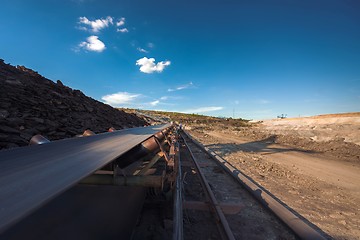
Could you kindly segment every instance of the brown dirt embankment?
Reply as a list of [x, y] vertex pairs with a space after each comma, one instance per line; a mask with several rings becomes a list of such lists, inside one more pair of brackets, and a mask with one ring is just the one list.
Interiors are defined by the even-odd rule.
[[42, 76], [30, 69], [20, 66], [15, 67], [5, 63], [0, 58], [0, 149], [22, 146], [26, 146], [33, 135], [37, 134], [41, 134], [52, 140], [67, 138], [83, 133], [84, 130], [89, 129], [96, 133], [108, 131], [106, 130], [111, 127], [119, 129], [141, 126], [148, 124], [144, 120], [134, 115], [115, 109], [110, 106], [86, 96], [79, 90], [75, 90], [63, 85], [61, 81], [54, 82]]

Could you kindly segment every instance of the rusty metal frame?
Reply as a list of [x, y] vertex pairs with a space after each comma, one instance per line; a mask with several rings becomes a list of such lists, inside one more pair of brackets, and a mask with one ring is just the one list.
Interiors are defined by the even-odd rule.
[[171, 162], [170, 161], [170, 158], [168, 154], [166, 152], [159, 140], [156, 136], [152, 137], [154, 138], [156, 142], [160, 149], [160, 150], [164, 155], [164, 157], [167, 163]]
[[163, 136], [164, 136], [165, 140], [168, 144], [170, 147], [171, 144], [171, 140], [170, 142], [166, 134], [162, 131], [160, 131]]
[[93, 174], [83, 179], [79, 182], [80, 184], [97, 185], [106, 185], [129, 186], [134, 186], [151, 187], [155, 187], [162, 188], [164, 180], [164, 176], [144, 175], [115, 176], [110, 174]]
[[201, 170], [200, 166], [197, 162], [195, 157], [189, 147], [185, 139], [186, 138], [182, 138], [190, 154], [196, 168], [197, 172], [198, 172], [200, 177], [201, 183], [203, 185], [210, 200], [210, 205], [214, 210], [219, 221], [220, 222], [227, 239], [231, 240], [235, 240], [235, 238], [226, 218], [223, 211], [222, 210], [209, 184], [206, 180], [205, 176]]
[[[245, 207], [244, 204], [240, 203], [221, 203], [220, 201], [219, 205], [223, 212], [227, 215], [235, 215], [239, 213]], [[205, 211], [209, 211], [209, 204], [208, 202], [194, 201], [183, 201], [183, 208], [186, 209], [198, 210]]]
[[174, 214], [173, 218], [173, 240], [183, 240], [183, 205], [182, 180], [181, 161], [179, 148], [178, 146], [174, 148], [179, 151], [176, 151], [174, 157], [174, 169], [176, 176], [176, 181], [174, 189], [174, 205], [173, 210]]
[[134, 175], [145, 175], [148, 170], [154, 165], [158, 162], [158, 160], [164, 156], [164, 153], [162, 152], [160, 152], [156, 154], [147, 164], [147, 165], [143, 166], [145, 167], [141, 169], [134, 173]]

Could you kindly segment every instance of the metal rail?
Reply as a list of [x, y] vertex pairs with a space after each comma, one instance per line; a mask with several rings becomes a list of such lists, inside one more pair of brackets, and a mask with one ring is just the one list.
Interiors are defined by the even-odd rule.
[[201, 170], [200, 166], [199, 165], [196, 160], [196, 159], [186, 141], [184, 137], [181, 135], [182, 138], [188, 150], [195, 165], [196, 169], [199, 174], [202, 184], [205, 188], [206, 192], [210, 199], [212, 207], [213, 207], [220, 222], [227, 239], [232, 240], [236, 239], [235, 238], [226, 218], [224, 213], [221, 208], [210, 186]]
[[242, 173], [242, 172], [235, 168], [225, 160], [219, 156], [214, 152], [197, 141], [185, 131], [183, 131], [187, 137], [219, 164], [222, 168], [232, 176], [252, 194], [260, 203], [271, 211], [289, 227], [296, 235], [302, 239], [311, 240], [323, 240], [327, 239], [317, 231], [300, 217], [295, 214], [283, 205], [280, 201], [276, 199], [259, 185], [250, 180], [247, 176]]
[[[177, 172], [174, 193], [174, 205], [173, 210], [174, 214], [173, 235], [173, 240], [183, 240], [183, 205], [182, 207], [183, 201], [182, 176], [180, 151], [178, 151], [175, 155], [175, 163], [174, 170]], [[179, 150], [178, 143], [176, 143], [177, 145], [177, 149]]]
[[75, 138], [56, 141], [43, 145], [39, 145], [19, 148], [10, 150], [5, 150], [0, 152], [0, 233], [4, 231], [12, 225], [49, 201], [74, 185], [82, 179], [111, 162], [153, 136], [155, 134], [171, 126], [169, 123], [164, 125], [127, 129], [109, 133], [105, 133], [83, 138]]

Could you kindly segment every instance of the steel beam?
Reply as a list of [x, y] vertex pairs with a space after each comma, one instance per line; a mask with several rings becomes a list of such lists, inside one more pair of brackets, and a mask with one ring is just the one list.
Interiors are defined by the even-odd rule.
[[131, 175], [129, 176], [115, 176], [108, 174], [93, 174], [83, 179], [79, 182], [80, 184], [99, 185], [106, 185], [129, 186], [153, 187], [161, 188], [163, 185], [164, 178], [161, 176], [152, 175], [144, 176]]

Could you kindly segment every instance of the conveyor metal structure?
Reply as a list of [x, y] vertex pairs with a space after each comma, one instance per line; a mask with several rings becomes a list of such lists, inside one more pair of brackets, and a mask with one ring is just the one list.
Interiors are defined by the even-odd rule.
[[[52, 200], [68, 191], [71, 196], [72, 189], [79, 181], [92, 174], [96, 171], [110, 164], [116, 160], [120, 166], [123, 160], [127, 165], [131, 164], [131, 157], [140, 157], [147, 151], [151, 151], [153, 147], [149, 140], [157, 136], [157, 139], [164, 139], [165, 133], [171, 126], [170, 124], [127, 129], [111, 132], [99, 134], [88, 137], [65, 139], [44, 144], [0, 151], [0, 236], [10, 228], [24, 218], [35, 213], [46, 205], [51, 205]], [[55, 202], [51, 208], [58, 209]], [[62, 201], [67, 201], [65, 196]], [[119, 158], [122, 156], [129, 156], [124, 158]]]

